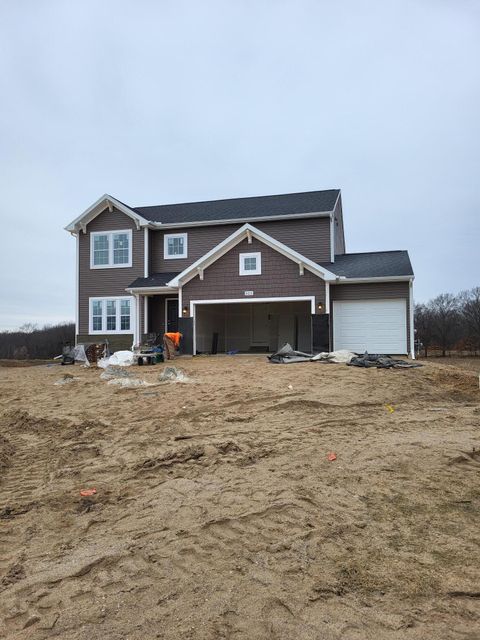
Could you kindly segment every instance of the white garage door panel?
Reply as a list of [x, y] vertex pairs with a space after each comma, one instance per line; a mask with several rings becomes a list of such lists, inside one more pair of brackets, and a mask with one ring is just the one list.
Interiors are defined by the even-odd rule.
[[333, 327], [334, 349], [345, 349], [357, 352], [407, 354], [407, 326], [406, 301], [394, 299], [359, 301], [333, 301]]

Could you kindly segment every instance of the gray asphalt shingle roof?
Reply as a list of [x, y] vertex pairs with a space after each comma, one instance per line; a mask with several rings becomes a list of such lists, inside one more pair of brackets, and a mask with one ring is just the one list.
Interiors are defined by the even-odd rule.
[[251, 197], [177, 204], [169, 204], [156, 206], [134, 207], [134, 210], [147, 220], [167, 224], [193, 222], [205, 222], [219, 220], [229, 220], [320, 212], [328, 212], [333, 210], [339, 194], [341, 190], [335, 189], [328, 190], [276, 195]]
[[358, 253], [354, 253], [335, 256], [335, 263], [322, 263], [320, 264], [337, 275], [349, 278], [366, 278], [400, 276], [408, 276], [413, 275], [413, 271], [408, 253], [404, 250], [389, 251]]
[[134, 280], [127, 288], [151, 287], [164, 286], [180, 272], [166, 272], [164, 273], [155, 273], [146, 278], [144, 277], [140, 277]]

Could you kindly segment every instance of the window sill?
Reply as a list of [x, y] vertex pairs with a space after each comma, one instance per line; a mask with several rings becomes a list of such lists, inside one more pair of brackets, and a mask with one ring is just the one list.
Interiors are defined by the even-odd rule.
[[101, 331], [93, 330], [89, 330], [89, 335], [123, 335], [134, 334], [133, 329], [128, 329], [130, 330], [121, 330], [115, 331], [109, 330]]
[[187, 259], [188, 257], [188, 255], [184, 255], [166, 256], [165, 254], [164, 259], [165, 260], [183, 259]]
[[101, 269], [125, 268], [131, 268], [132, 264], [131, 263], [127, 263], [127, 264], [104, 265], [90, 265], [90, 269], [94, 270]]

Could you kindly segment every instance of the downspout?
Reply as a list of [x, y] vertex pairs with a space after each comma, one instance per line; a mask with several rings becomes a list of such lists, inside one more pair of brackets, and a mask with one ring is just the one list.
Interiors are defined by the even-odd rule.
[[76, 274], [75, 297], [75, 346], [77, 345], [77, 341], [79, 333], [79, 278], [79, 274], [80, 270], [79, 265], [79, 238], [80, 232], [76, 232]]
[[139, 339], [140, 321], [140, 298], [139, 294], [134, 294], [135, 302], [135, 317], [134, 336], [132, 348], [138, 345], [140, 341]]
[[144, 227], [144, 276], [146, 279], [149, 275], [149, 231], [148, 227]]
[[415, 359], [415, 341], [414, 318], [414, 311], [413, 288], [413, 277], [409, 282], [409, 309], [410, 341], [410, 355], [412, 359]]
[[148, 332], [148, 302], [149, 298], [145, 294], [144, 299], [144, 333], [147, 334]]
[[334, 213], [333, 211], [330, 215], [330, 259], [331, 263], [334, 263], [335, 257], [335, 248], [334, 243], [335, 241], [334, 236], [335, 232], [334, 225]]

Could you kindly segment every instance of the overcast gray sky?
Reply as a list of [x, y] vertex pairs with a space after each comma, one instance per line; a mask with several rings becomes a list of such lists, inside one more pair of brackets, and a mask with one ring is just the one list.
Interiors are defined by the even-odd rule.
[[333, 188], [342, 188], [348, 252], [408, 248], [416, 274], [415, 296], [420, 302], [447, 290], [453, 292], [479, 285], [480, 131], [480, 2], [461, 0], [370, 1], [274, 0], [133, 1], [0, 0], [0, 203], [1, 231], [0, 328], [12, 329], [28, 321], [40, 323], [74, 319], [74, 239], [62, 228], [106, 191], [132, 206]]

